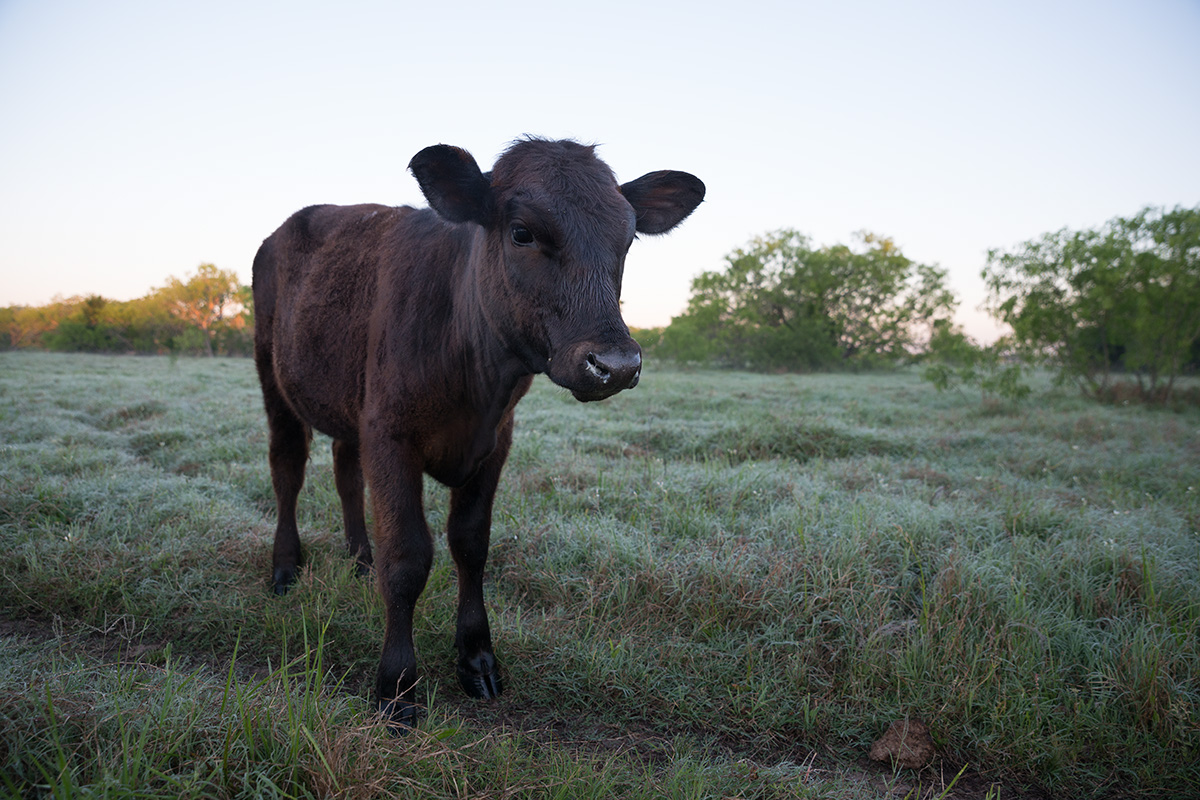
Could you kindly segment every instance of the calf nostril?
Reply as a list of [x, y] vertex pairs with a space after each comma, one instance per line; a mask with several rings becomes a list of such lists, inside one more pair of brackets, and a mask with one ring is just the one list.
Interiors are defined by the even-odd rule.
[[603, 383], [607, 383], [612, 374], [603, 366], [599, 362], [595, 354], [589, 352], [586, 359], [585, 368], [588, 372], [598, 379]]

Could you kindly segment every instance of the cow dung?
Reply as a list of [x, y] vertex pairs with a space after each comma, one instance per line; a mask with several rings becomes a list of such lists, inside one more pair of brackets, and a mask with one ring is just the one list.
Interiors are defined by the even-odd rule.
[[925, 766], [931, 762], [935, 753], [934, 743], [926, 725], [918, 720], [899, 720], [892, 723], [882, 737], [873, 743], [870, 750], [870, 759], [877, 761], [890, 761], [910, 769], [918, 769]]

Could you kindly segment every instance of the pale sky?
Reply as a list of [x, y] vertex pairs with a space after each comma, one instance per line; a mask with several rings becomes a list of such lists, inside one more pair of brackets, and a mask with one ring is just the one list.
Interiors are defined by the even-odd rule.
[[593, 142], [623, 182], [655, 169], [685, 169], [706, 181], [707, 200], [677, 232], [636, 242], [626, 265], [625, 320], [633, 326], [663, 325], [685, 308], [693, 276], [722, 267], [725, 255], [757, 234], [792, 226], [821, 244], [848, 243], [859, 229], [892, 236], [909, 258], [947, 268], [967, 332], [988, 340], [996, 329], [978, 310], [986, 253], [1062, 227], [1088, 227], [1153, 205], [1200, 205], [1200, 2], [1178, 0], [1114, 2], [655, 2], [651, 0], [535, 3], [210, 0], [187, 4], [165, 0], [0, 0], [0, 304], [43, 304], [56, 295], [99, 294], [118, 301], [138, 297], [208, 261], [248, 279], [257, 245], [293, 211], [313, 203], [425, 204], [406, 164], [423, 146], [446, 142], [470, 149], [485, 171], [510, 140], [528, 134]]

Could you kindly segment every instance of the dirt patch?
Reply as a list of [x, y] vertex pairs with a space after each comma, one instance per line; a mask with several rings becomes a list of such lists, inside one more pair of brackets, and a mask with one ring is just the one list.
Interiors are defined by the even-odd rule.
[[892, 723], [882, 737], [874, 742], [870, 751], [870, 760], [888, 763], [894, 763], [909, 769], [920, 769], [931, 763], [936, 753], [933, 740], [926, 725], [918, 720], [901, 720]]

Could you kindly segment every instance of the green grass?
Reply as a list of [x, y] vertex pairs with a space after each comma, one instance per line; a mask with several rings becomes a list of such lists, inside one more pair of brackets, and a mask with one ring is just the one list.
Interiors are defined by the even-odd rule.
[[[519, 408], [517, 436], [496, 504], [488, 588], [493, 630], [508, 692], [495, 704], [463, 699], [453, 670], [454, 574], [442, 541], [419, 609], [416, 636], [430, 711], [415, 735], [392, 740], [367, 712], [383, 624], [374, 584], [357, 578], [344, 550], [328, 440], [317, 436], [299, 517], [310, 565], [287, 598], [268, 593], [273, 509], [260, 398], [251, 362], [0, 353], [0, 795], [22, 796], [843, 797], [937, 795], [966, 766], [948, 796], [1185, 797], [1200, 794], [1200, 412], [1092, 404], [1043, 382], [1021, 408], [982, 406], [975, 397], [937, 393], [915, 374], [770, 376], [648, 367], [641, 386], [600, 404], [579, 404], [541, 378]], [[864, 755], [891, 721], [908, 716], [927, 722], [940, 754], [932, 766], [916, 773], [870, 765]], [[446, 492], [428, 486], [430, 524], [444, 525]]]

